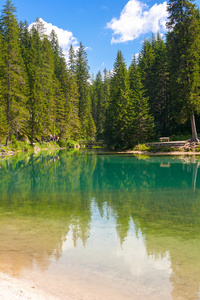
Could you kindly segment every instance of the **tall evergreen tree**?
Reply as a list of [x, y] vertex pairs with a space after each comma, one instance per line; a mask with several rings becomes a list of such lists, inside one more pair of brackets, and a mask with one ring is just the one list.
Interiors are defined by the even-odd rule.
[[73, 76], [76, 76], [76, 55], [75, 50], [72, 44], [70, 45], [69, 54], [69, 59], [68, 66], [70, 71]]
[[149, 101], [151, 112], [153, 111], [153, 107], [152, 102], [154, 101], [155, 93], [155, 86], [156, 82], [154, 80], [154, 71], [155, 53], [153, 45], [152, 40], [148, 39], [145, 39], [140, 53], [139, 60], [139, 65], [141, 72], [141, 79], [147, 94], [146, 95], [149, 99]]
[[169, 68], [167, 54], [166, 46], [164, 42], [159, 33], [158, 32], [157, 36], [153, 37], [152, 42], [155, 55], [153, 66], [153, 71], [154, 91], [153, 99], [151, 100], [150, 113], [154, 116], [155, 128], [157, 135], [161, 136], [165, 136], [169, 134], [171, 126], [170, 122], [172, 122], [171, 115], [171, 108], [169, 96]]
[[109, 73], [105, 67], [104, 72], [103, 78], [104, 84], [104, 105], [105, 111], [108, 107], [110, 98], [110, 82], [111, 76], [110, 71]]
[[[8, 130], [7, 126], [6, 109], [5, 100], [3, 96], [3, 92], [2, 79], [4, 75], [3, 70], [4, 72], [5, 67], [4, 66], [4, 61], [2, 53], [2, 51], [0, 51], [0, 143], [2, 139], [6, 137], [7, 131]], [[3, 46], [2, 41], [2, 35], [0, 31], [0, 48], [1, 50]]]
[[98, 139], [102, 139], [103, 138], [104, 124], [104, 114], [105, 116], [104, 109], [104, 104], [105, 106], [104, 99], [104, 86], [102, 78], [101, 72], [99, 71], [96, 76], [96, 78], [93, 83], [93, 99], [92, 103], [93, 113], [93, 118], [95, 123], [96, 129], [97, 130], [96, 135]]
[[131, 122], [129, 114], [128, 116], [129, 100], [130, 102], [129, 95], [128, 73], [127, 71], [125, 62], [121, 51], [118, 51], [116, 61], [115, 59], [113, 74], [110, 85], [110, 101], [106, 121], [106, 135], [107, 143], [112, 146], [116, 148], [120, 148], [125, 146], [128, 138], [127, 133], [130, 121]]
[[25, 128], [27, 112], [26, 109], [26, 91], [26, 84], [24, 68], [19, 45], [19, 32], [18, 25], [15, 14], [16, 10], [14, 6], [10, 0], [7, 0], [5, 5], [3, 7], [2, 14], [0, 20], [0, 29], [2, 33], [3, 37], [3, 42], [2, 53], [5, 61], [5, 65], [4, 74], [2, 82], [3, 86], [3, 97], [6, 102], [7, 126], [8, 126], [7, 139], [6, 144], [9, 145], [9, 140], [13, 133], [21, 132]]
[[158, 136], [168, 134], [170, 125], [169, 123], [170, 117], [170, 109], [168, 93], [168, 64], [166, 47], [164, 42], [158, 33], [157, 36], [153, 35], [151, 39], [145, 40], [139, 57], [139, 64], [141, 75], [142, 83], [144, 87], [145, 91], [145, 95], [148, 99], [149, 104], [150, 112], [154, 117], [155, 121], [155, 129]]
[[43, 55], [41, 81], [43, 89], [44, 104], [43, 105], [43, 113], [44, 117], [43, 122], [43, 132], [44, 136], [47, 136], [52, 135], [53, 131], [53, 121], [52, 123], [53, 118], [54, 94], [53, 95], [54, 73], [54, 64], [53, 53], [50, 41], [45, 37], [42, 41], [42, 51]]
[[69, 51], [69, 59], [68, 68], [69, 76], [68, 97], [70, 105], [69, 118], [70, 134], [70, 138], [74, 140], [78, 140], [80, 135], [80, 130], [79, 109], [79, 98], [78, 87], [76, 77], [76, 58], [75, 51], [72, 45], [71, 44]]
[[83, 45], [80, 43], [79, 49], [78, 49], [76, 57], [76, 73], [78, 89], [79, 99], [79, 117], [81, 125], [81, 132], [82, 138], [91, 138], [95, 136], [96, 129], [95, 126], [94, 121], [92, 117], [91, 110], [91, 101], [90, 96], [89, 81], [88, 81], [90, 77], [89, 74], [89, 69], [88, 65], [87, 54]]
[[43, 61], [42, 54], [43, 56], [42, 49], [42, 42], [40, 38], [39, 34], [35, 27], [33, 27], [30, 33], [31, 35], [29, 53], [29, 57], [27, 61], [27, 65], [29, 84], [29, 92], [30, 90], [28, 105], [30, 117], [29, 121], [30, 135], [31, 139], [31, 143], [33, 143], [34, 139], [40, 139], [42, 136], [44, 128], [43, 126], [44, 114], [43, 116], [44, 110], [44, 99], [43, 88], [41, 80], [42, 74], [42, 59]]
[[66, 137], [67, 129], [67, 123], [66, 121], [68, 120], [66, 110], [66, 99], [64, 90], [65, 90], [66, 81], [64, 79], [65, 85], [63, 85], [63, 78], [66, 77], [61, 74], [66, 73], [65, 67], [66, 69], [66, 64], [64, 60], [61, 48], [59, 47], [58, 38], [54, 30], [53, 29], [50, 35], [50, 41], [52, 46], [54, 65], [54, 73], [53, 94], [54, 101], [53, 106], [53, 135], [55, 136], [59, 136], [60, 138], [64, 138]]
[[147, 141], [151, 139], [153, 135], [154, 131], [154, 121], [152, 116], [149, 112], [149, 106], [148, 99], [145, 95], [145, 91], [142, 83], [141, 78], [140, 70], [137, 64], [135, 56], [132, 61], [131, 65], [129, 69], [130, 94], [131, 102], [129, 110], [132, 116], [134, 111], [134, 117], [131, 119], [133, 120], [130, 127], [129, 134], [129, 147], [133, 146], [135, 143], [139, 143]]
[[106, 67], [104, 70], [103, 84], [104, 96], [104, 105], [103, 120], [104, 136], [105, 139], [106, 123], [107, 115], [109, 115], [109, 110], [108, 112], [110, 100], [110, 85], [111, 77], [111, 73], [106, 70]]
[[[2, 80], [4, 76], [4, 69], [5, 71], [4, 61], [2, 53], [2, 51], [0, 51], [0, 143], [2, 138], [3, 139], [6, 136], [8, 128], [7, 127], [6, 109], [6, 104], [5, 100], [3, 96], [3, 89]], [[0, 30], [0, 48], [1, 50], [3, 46], [2, 39], [2, 35]]]
[[62, 54], [62, 49], [59, 47], [58, 38], [54, 30], [52, 30], [49, 38], [51, 42], [53, 52], [54, 64], [54, 73], [58, 79], [61, 73]]
[[67, 71], [67, 67], [65, 59], [62, 53], [61, 52], [60, 59], [60, 72], [59, 79], [63, 93], [64, 97], [64, 107], [65, 125], [61, 132], [61, 137], [64, 139], [69, 139], [70, 137], [71, 130], [70, 127], [70, 114], [71, 104], [69, 98], [69, 84], [70, 86], [69, 72]]
[[168, 53], [170, 65], [170, 84], [172, 97], [174, 105], [174, 111], [178, 120], [184, 123], [189, 117], [191, 121], [192, 135], [192, 141], [198, 141], [194, 114], [200, 112], [200, 64], [199, 66], [200, 58], [200, 25], [196, 6], [189, 0], [170, 0], [168, 4], [169, 20], [167, 24], [169, 31], [167, 35], [167, 39]]

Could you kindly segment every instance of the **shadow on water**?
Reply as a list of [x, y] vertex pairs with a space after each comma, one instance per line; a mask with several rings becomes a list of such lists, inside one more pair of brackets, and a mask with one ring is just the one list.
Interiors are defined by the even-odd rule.
[[[139, 158], [129, 155], [104, 154], [98, 155], [85, 152], [71, 152], [61, 151], [55, 154], [21, 155], [8, 159], [0, 160], [0, 211], [1, 215], [0, 224], [0, 270], [8, 272], [17, 276], [25, 269], [34, 269], [36, 264], [41, 270], [47, 270], [52, 260], [59, 261], [63, 254], [63, 247], [71, 236], [75, 248], [80, 247], [80, 241], [86, 250], [94, 228], [95, 209], [96, 207], [105, 227], [106, 222], [113, 222], [121, 249], [125, 246], [129, 239], [134, 235], [139, 239], [144, 239], [147, 256], [153, 257], [155, 262], [167, 256], [170, 263], [170, 273], [169, 280], [172, 286], [171, 298], [198, 299], [200, 282], [200, 184], [198, 169], [200, 164], [198, 159], [192, 158], [147, 157]], [[98, 242], [98, 233], [95, 238]]]

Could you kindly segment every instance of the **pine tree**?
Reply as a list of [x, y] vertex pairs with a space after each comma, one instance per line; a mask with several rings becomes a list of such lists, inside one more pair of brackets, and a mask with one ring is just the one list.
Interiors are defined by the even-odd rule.
[[27, 58], [28, 59], [30, 44], [30, 35], [28, 29], [28, 24], [25, 20], [25, 22], [20, 22], [19, 25], [19, 40], [21, 51], [21, 53], [25, 66], [27, 65], [26, 62]]
[[151, 103], [150, 112], [154, 116], [155, 128], [156, 132], [158, 136], [166, 136], [169, 134], [172, 124], [170, 124], [171, 118], [171, 109], [169, 95], [169, 70], [167, 54], [166, 46], [159, 33], [157, 36], [152, 38], [152, 42], [155, 55], [153, 66], [153, 70], [154, 92], [153, 98], [150, 103]]
[[70, 104], [69, 118], [70, 134], [70, 138], [74, 140], [78, 140], [80, 135], [80, 130], [79, 109], [79, 100], [78, 87], [76, 77], [76, 57], [74, 49], [72, 45], [71, 44], [69, 51], [69, 61], [68, 65], [69, 71], [68, 69], [69, 75], [69, 79], [68, 96], [68, 100]]
[[57, 136], [61, 138], [65, 135], [66, 124], [65, 115], [65, 98], [63, 90], [60, 82], [56, 77], [54, 74], [53, 90], [53, 94], [54, 100], [52, 109], [53, 113], [52, 117], [53, 135], [55, 137]]
[[69, 139], [70, 137], [71, 132], [70, 125], [70, 113], [71, 105], [69, 99], [69, 84], [70, 86], [69, 71], [68, 73], [66, 62], [64, 57], [63, 54], [61, 54], [60, 59], [60, 74], [59, 79], [63, 93], [64, 97], [64, 111], [65, 121], [65, 125], [61, 133], [61, 137], [64, 139]]
[[42, 74], [42, 65], [43, 61], [42, 44], [39, 34], [35, 27], [33, 27], [30, 33], [31, 37], [30, 41], [29, 56], [26, 61], [27, 68], [28, 72], [29, 88], [29, 92], [30, 90], [28, 105], [30, 117], [29, 122], [29, 127], [30, 131], [29, 134], [31, 138], [31, 144], [35, 139], [39, 139], [42, 137], [44, 128], [43, 126], [44, 114], [43, 115], [44, 109], [44, 99], [43, 88], [41, 80]]
[[89, 69], [88, 65], [87, 54], [83, 45], [80, 43], [79, 49], [78, 49], [76, 57], [76, 75], [78, 88], [79, 100], [79, 116], [81, 127], [81, 134], [82, 138], [93, 138], [95, 134], [95, 125], [92, 117], [91, 110], [91, 103], [90, 94], [89, 83], [88, 81], [90, 77], [89, 74]]
[[152, 116], [149, 112], [149, 108], [148, 99], [145, 95], [145, 91], [142, 83], [141, 78], [140, 70], [137, 64], [135, 56], [132, 61], [131, 65], [129, 69], [130, 94], [130, 98], [131, 98], [129, 111], [132, 117], [132, 123], [129, 129], [129, 147], [132, 147], [134, 144], [144, 142], [149, 140], [152, 138], [154, 131], [154, 121]]
[[53, 135], [55, 136], [59, 136], [61, 139], [66, 137], [68, 129], [67, 130], [68, 123], [67, 125], [68, 116], [67, 118], [68, 113], [66, 111], [66, 96], [64, 91], [65, 91], [66, 80], [62, 80], [67, 76], [62, 75], [66, 73], [66, 65], [62, 52], [61, 48], [59, 47], [58, 38], [54, 30], [53, 29], [50, 35], [50, 41], [52, 46], [54, 65], [54, 74], [53, 95], [54, 99], [53, 114]]
[[106, 132], [105, 132], [107, 143], [112, 146], [116, 148], [120, 148], [124, 147], [127, 143], [128, 136], [127, 135], [128, 128], [131, 121], [129, 118], [127, 111], [129, 106], [129, 100], [130, 102], [129, 95], [128, 74], [123, 56], [121, 51], [118, 51], [116, 61], [115, 59], [113, 74], [110, 85], [110, 101], [107, 115], [106, 120]]
[[106, 121], [108, 114], [109, 116], [109, 111], [110, 95], [110, 87], [111, 75], [109, 71], [108, 73], [105, 67], [104, 72], [104, 79], [103, 83], [104, 95], [104, 103], [103, 120], [103, 127], [104, 133], [103, 138], [105, 138], [106, 126]]
[[[6, 136], [8, 128], [7, 127], [6, 109], [6, 105], [5, 100], [3, 96], [3, 88], [2, 81], [4, 74], [3, 72], [5, 68], [4, 63], [3, 54], [2, 56], [2, 51], [0, 51], [0, 143], [2, 138], [3, 139]], [[0, 48], [1, 50], [3, 46], [2, 41], [2, 35], [0, 31]]]
[[68, 67], [71, 73], [75, 78], [76, 74], [76, 54], [73, 46], [71, 43], [69, 51], [69, 58]]
[[59, 77], [61, 73], [61, 67], [62, 57], [63, 57], [61, 48], [59, 47], [58, 38], [54, 30], [52, 30], [52, 31], [49, 38], [52, 46], [54, 62], [54, 72], [56, 77], [59, 78]]
[[102, 139], [103, 138], [104, 124], [104, 119], [105, 115], [104, 110], [104, 86], [102, 78], [101, 72], [99, 71], [96, 76], [96, 78], [93, 82], [93, 99], [92, 104], [93, 118], [95, 123], [96, 129], [97, 130], [96, 135], [98, 139]]
[[174, 105], [174, 112], [178, 120], [184, 123], [189, 117], [191, 121], [192, 133], [192, 141], [198, 141], [194, 113], [200, 113], [200, 100], [199, 96], [200, 84], [200, 68], [199, 64], [200, 58], [200, 24], [196, 7], [190, 0], [170, 0], [168, 5], [169, 19], [167, 26], [169, 30], [167, 37], [168, 54], [170, 66], [170, 83], [172, 98]]
[[92, 83], [90, 87], [90, 96], [91, 102], [92, 116], [95, 124], [96, 126], [97, 112], [97, 97], [95, 89], [95, 79], [93, 74], [91, 80]]
[[42, 41], [42, 51], [43, 55], [42, 59], [41, 78], [41, 82], [43, 89], [43, 95], [44, 99], [43, 108], [43, 113], [44, 117], [43, 122], [43, 135], [47, 137], [53, 134], [53, 123], [54, 113], [53, 109], [54, 105], [54, 96], [53, 92], [54, 76], [54, 64], [53, 53], [50, 41], [45, 37]]
[[8, 128], [6, 145], [8, 146], [9, 140], [13, 133], [17, 133], [23, 131], [25, 127], [27, 114], [26, 105], [27, 98], [26, 97], [27, 90], [26, 87], [26, 78], [22, 59], [20, 51], [19, 42], [19, 31], [17, 22], [15, 14], [16, 11], [14, 6], [10, 0], [7, 0], [5, 5], [3, 7], [2, 14], [0, 20], [0, 29], [2, 33], [3, 37], [3, 43], [2, 52], [5, 62], [4, 75], [2, 79], [3, 91], [3, 98], [6, 103], [6, 107], [7, 123]]
[[149, 103], [151, 112], [152, 114], [154, 110], [153, 104], [155, 96], [155, 87], [156, 83], [154, 80], [154, 70], [155, 54], [155, 50], [153, 46], [153, 42], [149, 39], [145, 39], [140, 53], [139, 60], [139, 65], [141, 72], [141, 76], [142, 82], [146, 91], [146, 95], [149, 99]]

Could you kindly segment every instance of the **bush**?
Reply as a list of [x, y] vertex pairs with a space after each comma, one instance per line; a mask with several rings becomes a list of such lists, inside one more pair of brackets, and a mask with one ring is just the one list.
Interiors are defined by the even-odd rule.
[[136, 146], [135, 146], [133, 150], [136, 151], [149, 151], [150, 149], [150, 147], [145, 145], [146, 144], [140, 144]]
[[72, 140], [68, 140], [66, 143], [68, 148], [75, 148], [75, 142]]
[[62, 139], [58, 140], [58, 145], [62, 148], [75, 148], [75, 142], [72, 140], [67, 140]]
[[67, 141], [63, 139], [59, 139], [58, 142], [59, 146], [62, 148], [66, 148], [67, 146]]
[[183, 141], [191, 139], [191, 134], [186, 134], [184, 135], [171, 135], [170, 137], [170, 141]]
[[20, 147], [18, 142], [15, 137], [16, 136], [13, 136], [12, 141], [12, 148], [15, 150], [19, 150]]
[[30, 146], [25, 142], [19, 142], [19, 148], [24, 151], [28, 151], [30, 148]]

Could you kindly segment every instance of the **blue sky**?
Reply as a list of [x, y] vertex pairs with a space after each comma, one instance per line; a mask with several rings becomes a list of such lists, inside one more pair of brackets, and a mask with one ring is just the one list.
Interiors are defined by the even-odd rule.
[[[50, 29], [52, 28], [51, 24], [57, 27], [53, 28], [59, 31], [59, 41], [66, 53], [70, 43], [73, 43], [76, 48], [81, 41], [86, 48], [87, 46], [88, 61], [90, 68], [90, 73], [95, 75], [99, 70], [102, 71], [105, 67], [110, 71], [113, 67], [114, 62], [119, 48], [122, 52], [128, 66], [129, 65], [133, 55], [140, 52], [144, 38], [150, 37], [153, 30], [155, 33], [159, 30], [164, 36], [166, 32], [165, 23], [167, 17], [165, 1], [160, 1], [145, 0], [143, 1], [135, 0], [58, 0], [12, 0], [17, 9], [17, 18], [22, 21], [26, 20], [30, 24], [35, 22], [36, 18], [40, 18], [45, 21], [46, 26]], [[196, 0], [196, 4], [200, 7], [200, 0]], [[0, 0], [1, 8], [5, 1]]]

